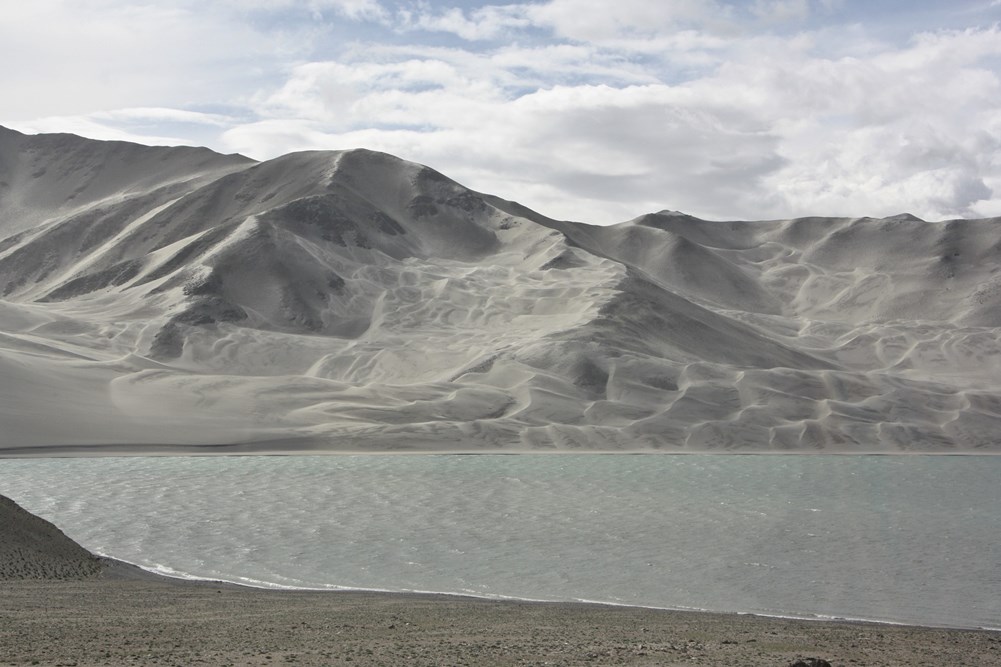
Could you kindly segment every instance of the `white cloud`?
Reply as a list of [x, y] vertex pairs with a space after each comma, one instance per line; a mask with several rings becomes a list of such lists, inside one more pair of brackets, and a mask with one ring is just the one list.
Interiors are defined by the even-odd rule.
[[750, 10], [753, 14], [764, 21], [778, 23], [790, 21], [802, 21], [809, 17], [811, 9], [809, 0], [755, 0]]
[[[906, 210], [932, 219], [988, 211], [1001, 166], [992, 161], [1001, 140], [995, 109], [1001, 108], [1001, 92], [996, 74], [981, 63], [1001, 51], [1001, 34], [992, 29], [921, 35], [905, 49], [887, 47], [862, 57], [830, 59], [819, 55], [815, 36], [791, 40], [769, 37], [736, 39], [722, 55], [725, 62], [711, 74], [673, 85], [662, 83], [648, 70], [601, 47], [579, 44], [534, 49], [507, 47], [477, 54], [456, 49], [384, 50], [355, 55], [359, 62], [313, 63], [296, 68], [284, 86], [268, 96], [261, 110], [271, 121], [226, 133], [227, 147], [265, 158], [284, 145], [339, 147], [365, 145], [433, 165], [473, 187], [517, 199], [550, 215], [605, 223], [662, 208], [676, 208], [711, 217], [773, 217], [814, 214], [890, 214]], [[572, 81], [601, 66], [605, 84]]]
[[1001, 134], [995, 121], [1001, 101], [1001, 84], [996, 73], [979, 65], [981, 59], [1001, 55], [1001, 33], [996, 28], [921, 36], [906, 50], [890, 50], [867, 59], [847, 58], [835, 61], [806, 57], [755, 62], [751, 56], [724, 69], [718, 78], [698, 84], [719, 91], [722, 87], [746, 101], [782, 136], [781, 154], [788, 164], [765, 179], [769, 191], [778, 194], [773, 210], [779, 215], [806, 214], [817, 211], [880, 215], [908, 211], [930, 218], [981, 215], [1001, 193], [991, 189], [986, 182], [1000, 173], [992, 160], [1001, 146]]
[[331, 8], [352, 19], [383, 20], [387, 19], [388, 13], [377, 0], [310, 0], [310, 5], [315, 9]]
[[33, 0], [29, 3], [7, 3], [0, 27], [0, 58], [9, 65], [0, 74], [0, 83], [6, 91], [0, 109], [6, 119], [73, 114], [137, 106], [175, 106], [179, 100], [208, 101], [235, 94], [248, 85], [254, 85], [255, 76], [247, 64], [274, 45], [266, 38], [246, 25], [230, 24], [213, 10], [187, 7], [179, 3], [124, 5], [107, 1]]
[[[611, 44], [628, 48], [631, 40], [639, 40], [640, 44], [686, 28], [697, 27], [703, 31], [732, 31], [735, 27], [733, 9], [715, 0], [662, 0], [656, 3], [645, 0], [617, 0], [614, 4], [603, 0], [548, 0], [548, 1], [482, 6], [467, 12], [457, 6], [437, 10], [427, 1], [399, 11], [400, 28], [406, 30], [420, 29], [453, 33], [466, 40], [486, 40], [508, 35], [518, 29], [533, 28], [549, 31], [557, 38], [596, 44]], [[770, 0], [774, 2], [794, 2], [798, 0]]]
[[[328, 92], [344, 84], [348, 71], [367, 87], [385, 78], [369, 67], [354, 70], [318, 65], [307, 68], [335, 75], [337, 84], [306, 93], [316, 77], [298, 78], [296, 86], [281, 96], [306, 110], [305, 119], [291, 123], [278, 120], [289, 115], [272, 108], [272, 121], [251, 127], [241, 127], [225, 134], [227, 148], [264, 158], [281, 145], [345, 147], [364, 145], [437, 166], [471, 186], [520, 200], [550, 215], [610, 223], [674, 201], [697, 207], [693, 194], [729, 202], [742, 183], [751, 183], [781, 161], [775, 154], [775, 139], [760, 131], [756, 123], [735, 122], [727, 109], [700, 109], [687, 91], [660, 84], [617, 88], [603, 85], [560, 86], [505, 100], [499, 88], [469, 93], [469, 82], [445, 68], [446, 76], [425, 78], [457, 84], [409, 92], [395, 83], [390, 88], [362, 91], [354, 88], [329, 107], [322, 101]], [[375, 117], [392, 127], [355, 129], [361, 124], [338, 121]], [[541, 199], [526, 199], [526, 185], [544, 183], [547, 187], [531, 186]], [[423, 63], [419, 71], [439, 72]], [[394, 77], [400, 72], [386, 65], [385, 69]]]
[[[666, 207], [717, 218], [756, 218], [814, 214], [879, 215], [908, 211], [927, 218], [1001, 213], [1001, 85], [998, 72], [1001, 32], [998, 27], [926, 32], [901, 45], [884, 42], [864, 25], [809, 27], [840, 7], [840, 0], [765, 0], [741, 5], [719, 1], [553, 0], [493, 5], [461, 11], [450, 4], [411, 3], [399, 14], [399, 4], [372, 0], [230, 0], [205, 6], [190, 0], [152, 0], [139, 6], [106, 0], [39, 0], [14, 6], [0, 25], [0, 55], [25, 65], [0, 71], [0, 86], [17, 93], [0, 98], [0, 121], [16, 127], [158, 143], [201, 143], [262, 158], [300, 149], [366, 146], [430, 164], [472, 187], [521, 201], [547, 215], [608, 223]], [[337, 26], [349, 26], [350, 42], [331, 39]], [[364, 30], [383, 30], [384, 42], [374, 43]], [[226, 108], [223, 114], [203, 114], [204, 108]], [[797, 30], [794, 36], [781, 35], [782, 25]], [[437, 46], [421, 43], [432, 32]]]
[[93, 139], [108, 141], [124, 141], [156, 146], [195, 145], [195, 142], [183, 137], [152, 134], [131, 131], [109, 125], [87, 117], [69, 116], [67, 117], [50, 117], [21, 122], [5, 123], [10, 128], [27, 134], [46, 133], [68, 133]]
[[235, 121], [231, 116], [169, 108], [139, 107], [96, 112], [88, 116], [94, 120], [110, 122], [179, 123], [225, 127], [230, 125]]
[[[85, 115], [44, 117], [26, 121], [5, 123], [11, 128], [28, 134], [43, 133], [70, 133], [98, 140], [125, 141], [150, 145], [202, 145], [208, 142], [222, 129], [229, 128], [239, 120], [225, 115], [188, 111], [169, 108], [126, 108], [109, 111], [100, 111]], [[173, 134], [161, 133], [172, 128], [183, 131]]]
[[650, 37], [665, 31], [693, 25], [705, 28], [722, 27], [731, 23], [731, 10], [726, 6], [713, 0], [666, 0], [659, 2], [650, 2], [646, 0], [621, 0], [611, 3], [601, 0], [550, 0], [545, 3], [527, 5], [526, 12], [536, 25], [550, 27], [557, 36], [582, 41], [598, 42], [625, 37]]
[[[296, 9], [308, 12], [315, 17], [322, 17], [324, 13], [331, 12], [355, 20], [364, 20], [383, 21], [388, 19], [389, 13], [379, 0], [216, 0], [217, 3], [224, 4], [238, 11], [253, 11], [284, 12], [292, 9]], [[180, 0], [188, 3], [195, 4], [194, 0]]]
[[398, 11], [399, 29], [406, 30], [418, 29], [432, 31], [449, 32], [469, 41], [493, 39], [505, 34], [514, 29], [531, 27], [531, 23], [526, 11], [527, 6], [522, 4], [478, 7], [468, 13], [457, 7], [450, 7], [437, 13], [426, 3], [413, 8]]
[[0, 119], [9, 121], [44, 116], [84, 114], [127, 107], [154, 107], [234, 104], [286, 68], [289, 62], [304, 58], [325, 41], [331, 26], [388, 19], [388, 13], [377, 0], [222, 0], [208, 3], [195, 0], [147, 0], [139, 4], [117, 0], [36, 0], [5, 3], [0, 24], [0, 59], [12, 65], [0, 70], [0, 84], [7, 93], [0, 102]]

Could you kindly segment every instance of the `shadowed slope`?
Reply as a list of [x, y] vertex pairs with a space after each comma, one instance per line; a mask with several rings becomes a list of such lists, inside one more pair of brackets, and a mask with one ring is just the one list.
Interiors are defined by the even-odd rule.
[[24, 510], [8, 498], [0, 495], [0, 580], [37, 579], [79, 579], [95, 577], [102, 572], [100, 560], [72, 541], [52, 524]]
[[0, 126], [0, 208], [5, 213], [0, 220], [0, 233], [6, 236], [34, 228], [43, 223], [65, 215], [166, 189], [181, 190], [193, 181], [216, 178], [228, 171], [245, 167], [254, 161], [239, 155], [223, 156], [204, 148], [178, 147], [150, 147], [118, 141], [98, 142], [67, 134], [25, 135]]

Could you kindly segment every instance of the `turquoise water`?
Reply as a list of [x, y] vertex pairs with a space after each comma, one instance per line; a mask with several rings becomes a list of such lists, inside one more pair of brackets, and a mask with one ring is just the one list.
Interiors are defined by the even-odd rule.
[[0, 492], [53, 522], [87, 548], [158, 571], [265, 586], [450, 592], [492, 597], [595, 601], [634, 605], [814, 617], [836, 617], [961, 627], [1001, 628], [1001, 457], [724, 456], [536, 455], [502, 456], [380, 456], [46, 459], [0, 461]]

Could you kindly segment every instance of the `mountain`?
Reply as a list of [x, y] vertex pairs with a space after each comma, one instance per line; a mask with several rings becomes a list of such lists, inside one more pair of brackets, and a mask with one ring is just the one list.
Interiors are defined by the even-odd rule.
[[990, 452], [1001, 443], [1001, 219], [925, 222], [907, 214], [884, 219], [811, 218], [754, 222], [711, 222], [667, 210], [608, 227], [553, 220], [512, 202], [473, 191], [426, 167], [367, 150], [295, 153], [262, 163], [197, 148], [150, 147], [60, 135], [27, 136], [0, 127], [0, 455], [130, 452], [652, 450], [685, 451]]

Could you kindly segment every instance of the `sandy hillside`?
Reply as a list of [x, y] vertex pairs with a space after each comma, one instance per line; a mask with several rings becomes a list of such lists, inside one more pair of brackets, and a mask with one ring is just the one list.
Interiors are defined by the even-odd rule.
[[1001, 445], [1001, 223], [998, 219], [927, 222], [905, 215], [884, 219], [806, 219], [754, 222], [709, 222], [666, 210], [606, 228], [552, 220], [511, 202], [468, 190], [432, 169], [366, 150], [296, 153], [262, 163], [194, 148], [154, 148], [61, 135], [26, 136], [0, 127], [0, 449], [6, 455], [115, 451], [583, 450], [991, 452]]
[[20, 580], [85, 579], [97, 576], [102, 570], [99, 560], [67, 537], [52, 524], [24, 510], [8, 498], [0, 495], [0, 581]]

